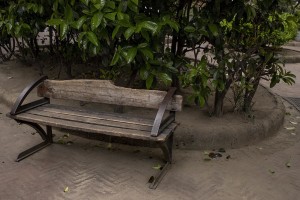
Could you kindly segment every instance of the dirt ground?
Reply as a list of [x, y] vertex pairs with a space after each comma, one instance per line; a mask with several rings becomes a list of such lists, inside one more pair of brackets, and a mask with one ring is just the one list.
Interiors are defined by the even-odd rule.
[[[54, 144], [19, 163], [13, 162], [18, 153], [41, 140], [29, 127], [19, 125], [5, 116], [10, 109], [3, 104], [11, 105], [23, 88], [30, 82], [39, 76], [41, 70], [33, 66], [24, 66], [19, 63], [5, 64], [0, 64], [0, 91], [2, 96], [0, 107], [0, 134], [0, 199], [12, 200], [17, 199], [108, 199], [164, 199], [169, 200], [173, 199], [238, 200], [243, 199], [280, 200], [284, 199], [293, 200], [298, 199], [300, 195], [300, 134], [299, 130], [300, 114], [295, 108], [286, 102], [282, 103], [267, 90], [261, 87], [256, 95], [253, 116], [249, 117], [244, 115], [234, 115], [230, 108], [231, 103], [227, 99], [225, 107], [225, 115], [221, 118], [209, 118], [206, 111], [185, 104], [183, 112], [178, 113], [177, 119], [181, 124], [175, 133], [174, 156], [174, 163], [171, 169], [156, 190], [148, 190], [148, 179], [157, 172], [153, 167], [160, 165], [162, 154], [158, 149], [145, 148], [118, 144], [111, 144], [94, 140], [90, 140], [75, 136], [65, 131], [55, 130]], [[49, 69], [49, 78], [55, 78], [57, 72], [55, 67], [43, 66], [44, 70]], [[280, 112], [284, 112], [284, 118], [283, 125], [279, 123], [282, 119], [273, 118], [272, 124], [268, 124], [271, 114], [278, 117]], [[223, 156], [211, 159], [208, 154], [218, 152]], [[280, 86], [278, 90], [281, 97], [286, 90], [284, 86]], [[264, 129], [267, 135], [259, 132]], [[296, 87], [294, 94], [299, 94]], [[230, 141], [227, 147], [225, 141]], [[271, 128], [266, 131], [265, 127]], [[240, 136], [245, 133], [245, 137]]]
[[[181, 124], [175, 133], [175, 147], [179, 149], [195, 149], [230, 148], [235, 148], [256, 142], [275, 134], [280, 127], [284, 116], [284, 108], [280, 99], [272, 95], [269, 91], [262, 87], [260, 87], [254, 99], [254, 104], [253, 111], [250, 116], [243, 114], [233, 112], [233, 102], [229, 94], [225, 101], [224, 114], [221, 118], [209, 117], [208, 111], [207, 107], [203, 108], [196, 107], [185, 101], [183, 111], [177, 113], [177, 121]], [[5, 85], [2, 97], [8, 97], [3, 101], [10, 106], [15, 100], [25, 86], [40, 76], [41, 70], [51, 79], [56, 79], [60, 69], [58, 65], [51, 62], [47, 63], [38, 62], [31, 66], [27, 66], [17, 61], [12, 61], [0, 65], [0, 84]], [[92, 77], [96, 70], [89, 66], [81, 65], [73, 68], [73, 75], [80, 78], [87, 77]], [[63, 68], [60, 74], [62, 79], [67, 77]], [[187, 90], [183, 90], [184, 100], [188, 95]], [[213, 98], [211, 98], [209, 104], [213, 105]], [[84, 104], [85, 107], [94, 106], [89, 104]], [[75, 105], [80, 106], [81, 105], [78, 101]], [[132, 107], [127, 111], [132, 112]], [[140, 112], [139, 109], [134, 112]], [[33, 94], [32, 98], [35, 98]]]

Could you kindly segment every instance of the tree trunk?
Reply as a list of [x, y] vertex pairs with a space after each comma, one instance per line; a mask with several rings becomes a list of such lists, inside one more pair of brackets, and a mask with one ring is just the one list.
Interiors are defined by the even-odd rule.
[[226, 81], [224, 89], [225, 90], [221, 91], [216, 90], [215, 94], [214, 109], [214, 115], [218, 117], [221, 117], [223, 114], [223, 103], [226, 95], [233, 81], [230, 79], [231, 80], [227, 80], [227, 83]]
[[245, 92], [244, 99], [243, 110], [245, 113], [249, 113], [251, 110], [251, 106], [253, 98], [257, 90], [259, 84], [260, 78], [257, 80], [255, 80], [255, 82], [253, 86], [253, 89], [251, 90], [246, 90]]
[[214, 109], [214, 115], [218, 117], [222, 116], [223, 112], [223, 103], [225, 95], [224, 93], [226, 92], [222, 91], [221, 92], [217, 90], [215, 93]]

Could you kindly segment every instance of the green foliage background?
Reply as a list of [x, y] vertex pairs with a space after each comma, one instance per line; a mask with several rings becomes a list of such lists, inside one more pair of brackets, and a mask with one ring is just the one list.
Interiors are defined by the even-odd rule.
[[124, 78], [124, 73], [129, 76], [129, 80], [123, 80], [122, 85], [132, 88], [136, 81], [142, 82], [145, 88], [156, 88], [158, 84], [192, 87], [194, 92], [190, 99], [200, 106], [207, 105], [209, 96], [214, 95], [215, 99], [212, 113], [219, 116], [223, 113], [223, 101], [229, 89], [233, 90], [235, 99], [235, 109], [250, 112], [254, 95], [261, 78], [269, 79], [271, 88], [282, 80], [291, 85], [294, 81], [294, 75], [286, 71], [277, 53], [281, 45], [294, 38], [298, 28], [298, 21], [294, 14], [299, 3], [292, 0], [255, 0], [251, 1], [237, 0], [201, 0], [90, 0], [9, 0], [0, 2], [0, 44], [3, 48], [13, 37], [20, 52], [14, 56], [24, 59], [28, 57], [38, 58], [41, 52], [37, 39], [38, 33], [42, 31], [47, 27], [50, 31], [49, 56], [58, 55], [71, 77], [71, 68], [73, 64], [84, 62], [91, 62], [99, 67], [101, 78], [109, 78], [117, 81]]

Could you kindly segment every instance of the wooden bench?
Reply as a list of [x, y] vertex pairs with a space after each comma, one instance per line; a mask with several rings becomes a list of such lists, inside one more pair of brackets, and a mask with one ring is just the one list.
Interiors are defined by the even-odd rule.
[[[177, 126], [175, 122], [175, 112], [182, 110], [182, 97], [178, 95], [174, 95], [176, 88], [171, 88], [168, 92], [153, 90], [143, 90], [118, 87], [114, 85], [111, 81], [103, 80], [50, 80], [45, 76], [40, 78], [25, 88], [16, 101], [11, 111], [7, 116], [15, 120], [19, 123], [28, 125], [35, 129], [43, 139], [43, 142], [19, 154], [17, 160], [17, 162], [27, 157], [53, 143], [52, 134], [52, 127], [55, 127], [80, 131], [84, 133], [91, 133], [124, 138], [154, 143], [162, 149], [166, 163], [162, 169], [158, 174], [150, 186], [150, 188], [156, 188], [172, 161], [172, 153], [173, 133]], [[91, 111], [81, 107], [74, 107], [50, 103], [50, 99], [60, 99], [109, 104], [124, 106], [131, 106], [145, 108], [158, 109], [156, 117], [152, 119], [146, 119], [143, 112], [134, 117], [124, 113]], [[41, 99], [28, 103], [23, 105], [24, 100], [32, 90], [37, 87], [38, 95]], [[41, 126], [45, 126], [45, 131]]]

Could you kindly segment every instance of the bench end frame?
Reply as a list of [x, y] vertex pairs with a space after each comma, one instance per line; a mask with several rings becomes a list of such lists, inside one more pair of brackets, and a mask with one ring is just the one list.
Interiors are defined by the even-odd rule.
[[10, 115], [16, 115], [20, 113], [42, 105], [50, 103], [50, 99], [48, 98], [43, 98], [39, 100], [23, 105], [22, 104], [31, 91], [45, 80], [49, 78], [47, 76], [43, 76], [41, 77], [27, 86], [21, 93], [14, 104], [11, 110]]

